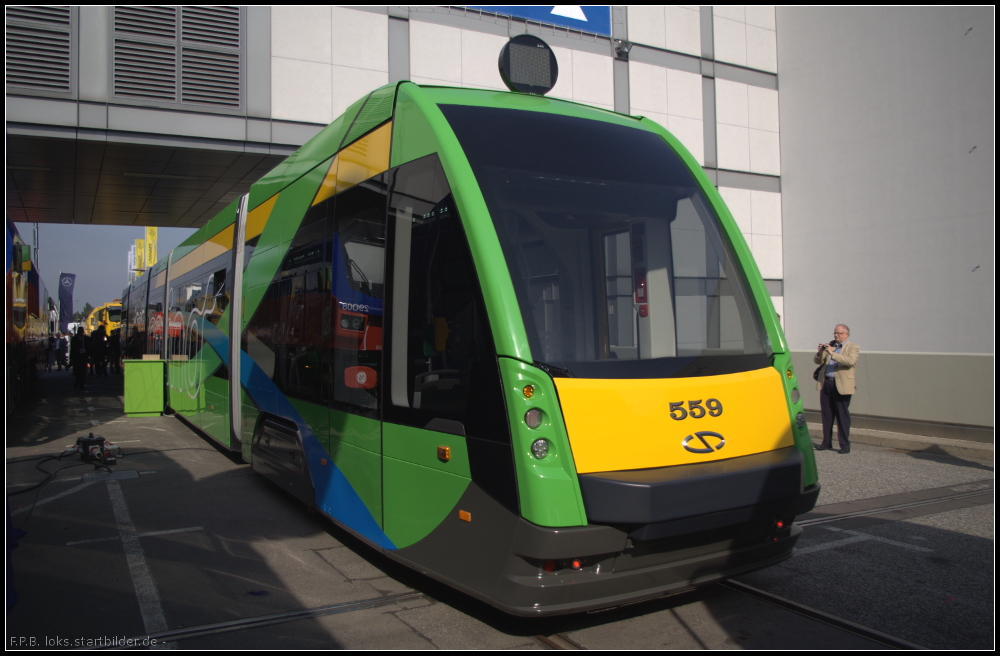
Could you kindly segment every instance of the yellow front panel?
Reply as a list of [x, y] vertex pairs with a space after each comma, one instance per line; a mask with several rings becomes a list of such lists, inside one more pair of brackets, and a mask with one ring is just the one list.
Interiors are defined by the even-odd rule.
[[596, 379], [554, 378], [578, 473], [583, 473], [652, 468], [719, 460], [759, 453], [793, 445], [793, 435], [780, 374], [771, 367], [760, 370], [716, 376], [668, 379]]

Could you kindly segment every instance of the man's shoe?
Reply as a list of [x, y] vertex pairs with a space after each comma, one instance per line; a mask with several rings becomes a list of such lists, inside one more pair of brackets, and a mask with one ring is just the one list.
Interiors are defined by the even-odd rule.
[[850, 452], [850, 448], [849, 446], [847, 447], [839, 450], [838, 453], [842, 455], [851, 453]]
[[826, 445], [821, 445], [823, 444], [819, 445], [814, 445], [814, 449], [818, 451], [832, 450], [832, 446]]

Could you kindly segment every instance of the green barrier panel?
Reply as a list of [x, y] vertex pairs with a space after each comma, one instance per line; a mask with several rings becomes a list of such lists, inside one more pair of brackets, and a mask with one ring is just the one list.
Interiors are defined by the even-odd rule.
[[161, 415], [164, 409], [164, 360], [124, 360], [124, 381], [125, 413], [130, 417], [154, 416]]

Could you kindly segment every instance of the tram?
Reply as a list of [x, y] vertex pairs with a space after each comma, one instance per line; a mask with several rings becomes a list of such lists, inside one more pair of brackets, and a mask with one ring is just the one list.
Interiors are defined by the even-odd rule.
[[33, 375], [39, 364], [44, 364], [46, 356], [45, 350], [48, 337], [58, 328], [50, 323], [50, 310], [54, 307], [32, 257], [31, 247], [22, 240], [14, 224], [8, 220], [6, 224], [5, 304], [6, 348], [6, 409], [22, 404], [30, 395]]
[[531, 93], [437, 87], [401, 82], [368, 93], [124, 292], [124, 340], [131, 357], [163, 357], [171, 409], [218, 443], [241, 454], [255, 470], [387, 556], [515, 615], [536, 616], [599, 608], [675, 593], [789, 558], [801, 530], [791, 520], [814, 506], [820, 488], [790, 353], [760, 273], [732, 216], [702, 168], [674, 136], [652, 121]]

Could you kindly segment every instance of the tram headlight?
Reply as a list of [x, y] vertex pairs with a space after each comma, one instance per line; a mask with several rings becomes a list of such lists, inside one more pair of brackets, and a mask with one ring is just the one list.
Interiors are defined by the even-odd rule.
[[538, 408], [532, 408], [527, 411], [524, 417], [524, 421], [529, 428], [535, 429], [542, 425], [543, 417], [543, 412]]
[[547, 455], [549, 448], [549, 441], [543, 438], [541, 438], [534, 441], [531, 446], [532, 455], [537, 459], [544, 459]]
[[800, 393], [797, 387], [791, 391], [790, 397], [793, 404], [798, 403], [800, 398]]
[[806, 419], [804, 413], [799, 412], [796, 416], [796, 424], [799, 429], [806, 427]]

